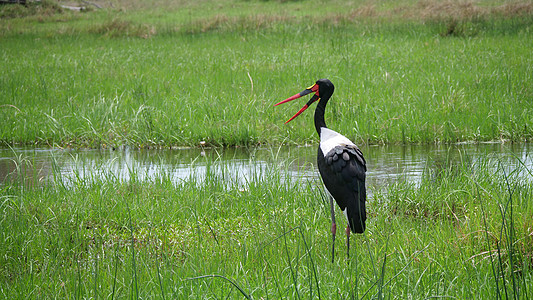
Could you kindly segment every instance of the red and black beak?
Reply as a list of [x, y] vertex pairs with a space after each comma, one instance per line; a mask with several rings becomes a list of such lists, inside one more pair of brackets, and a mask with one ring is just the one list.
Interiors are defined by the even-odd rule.
[[292, 117], [287, 121], [286, 120], [285, 124], [291, 121], [298, 116], [304, 111], [314, 102], [318, 100], [320, 100], [319, 92], [319, 88], [318, 84], [314, 84], [314, 85], [297, 94], [294, 95], [274, 105], [275, 106], [288, 102], [309, 94], [314, 92], [315, 93], [309, 101]]

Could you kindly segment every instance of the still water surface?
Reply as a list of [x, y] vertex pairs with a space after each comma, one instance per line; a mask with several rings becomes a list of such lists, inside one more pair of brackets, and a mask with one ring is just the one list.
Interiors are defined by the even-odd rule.
[[[136, 150], [127, 148], [119, 150], [79, 150], [6, 148], [0, 149], [0, 186], [8, 184], [9, 180], [24, 178], [32, 182], [46, 183], [59, 178], [67, 185], [78, 180], [98, 180], [117, 179], [122, 181], [137, 180], [150, 180], [166, 176], [176, 183], [192, 178], [202, 180], [208, 171], [216, 174], [232, 184], [245, 185], [247, 181], [265, 177], [267, 173], [273, 170], [282, 170], [283, 176], [290, 180], [311, 179], [318, 179], [318, 173], [316, 169], [316, 146], [302, 147], [287, 147], [266, 148], [201, 149], [197, 148], [165, 150]], [[367, 184], [371, 192], [399, 180], [404, 180], [415, 183], [419, 182], [423, 173], [432, 170], [454, 164], [462, 160], [475, 161], [487, 157], [493, 159], [495, 171], [499, 161], [510, 170], [523, 163], [529, 170], [533, 170], [533, 161], [530, 155], [532, 144], [459, 144], [454, 145], [365, 146], [361, 148], [367, 161], [368, 171]]]

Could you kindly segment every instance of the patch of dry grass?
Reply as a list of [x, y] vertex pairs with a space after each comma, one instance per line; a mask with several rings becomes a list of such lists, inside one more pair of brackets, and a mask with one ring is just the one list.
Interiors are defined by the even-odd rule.
[[110, 37], [128, 36], [133, 37], [148, 38], [156, 34], [156, 30], [154, 26], [146, 24], [138, 24], [134, 22], [116, 18], [102, 24], [96, 25], [88, 30], [91, 33], [95, 33]]
[[262, 14], [243, 16], [229, 16], [222, 14], [218, 14], [208, 18], [197, 19], [188, 24], [183, 25], [179, 30], [189, 33], [210, 32], [220, 30], [253, 30], [269, 28], [274, 24], [289, 23], [293, 18], [287, 16], [271, 15]]
[[375, 3], [363, 4], [348, 10], [315, 15], [311, 12], [307, 15], [295, 16], [284, 13], [263, 13], [232, 16], [222, 13], [207, 17], [193, 19], [180, 27], [176, 27], [178, 31], [190, 33], [208, 32], [212, 31], [251, 30], [270, 28], [278, 24], [310, 22], [314, 24], [325, 24], [332, 25], [353, 24], [370, 20], [379, 21], [438, 22], [444, 22], [445, 27], [441, 35], [446, 36], [451, 35], [465, 36], [477, 34], [477, 29], [472, 27], [468, 22], [488, 20], [496, 18], [519, 18], [533, 16], [533, 1], [525, 2], [511, 2], [488, 6], [475, 1], [449, 1], [441, 2], [433, 0], [424, 0], [408, 4], [398, 5], [392, 8], [384, 9]]
[[469, 20], [482, 18], [503, 17], [508, 18], [529, 16], [533, 15], [533, 1], [515, 2], [506, 2], [499, 5], [484, 5], [478, 1], [447, 1], [423, 0], [409, 4], [401, 4], [388, 9], [381, 9], [375, 3], [365, 4], [355, 8], [347, 13], [336, 14], [337, 18], [342, 18], [346, 20], [352, 20], [360, 18], [382, 18], [387, 19], [392, 18], [408, 20], [419, 20], [423, 21], [434, 20], [447, 20], [451, 19], [460, 20]]
[[8, 19], [28, 17], [41, 17], [39, 18], [47, 17], [63, 13], [63, 9], [56, 1], [50, 0], [44, 0], [39, 2], [31, 2], [26, 5], [21, 5], [17, 4], [7, 5], [0, 6], [0, 19]]
[[530, 15], [533, 13], [533, 2], [508, 2], [501, 5], [493, 6], [483, 6], [475, 1], [433, 1], [425, 0], [418, 3], [413, 11], [413, 14], [405, 14], [405, 17], [412, 18], [416, 18], [417, 17], [424, 20], [453, 19], [469, 20], [479, 18], [501, 17], [505, 17], [509, 18], [514, 17], [520, 17]]
[[459, 22], [478, 20], [485, 20], [493, 18], [511, 18], [533, 16], [533, 1], [517, 2], [507, 2], [500, 5], [484, 5], [478, 1], [447, 1], [423, 0], [409, 4], [401, 4], [391, 8], [384, 9], [375, 3], [364, 3], [347, 10], [316, 15], [311, 14], [298, 17], [283, 14], [259, 14], [235, 16], [220, 14], [211, 17], [195, 19], [187, 26], [189, 31], [198, 31], [203, 32], [226, 28], [239, 28], [252, 29], [267, 28], [277, 23], [307, 22], [311, 19], [313, 23], [322, 24], [344, 24], [355, 23], [369, 19], [386, 20], [423, 21], [452, 22], [450, 26], [454, 27]]

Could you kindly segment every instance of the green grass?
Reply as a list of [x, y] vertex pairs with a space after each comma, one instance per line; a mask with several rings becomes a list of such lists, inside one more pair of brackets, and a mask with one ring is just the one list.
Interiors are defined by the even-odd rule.
[[[114, 1], [114, 7], [80, 13], [60, 11], [48, 1], [45, 7], [0, 7], [0, 141], [6, 145], [24, 145], [101, 148], [123, 146], [163, 148], [194, 145], [232, 146], [317, 143], [311, 112], [283, 125], [306, 101], [273, 108], [273, 104], [302, 90], [325, 76], [337, 85], [326, 114], [327, 125], [359, 143], [451, 143], [461, 141], [530, 141], [532, 137], [533, 16], [531, 2], [452, 2], [378, 1], [374, 2], [250, 1], [224, 1], [216, 3], [197, 1]], [[369, 219], [366, 234], [352, 238], [351, 260], [346, 260], [343, 234], [338, 235], [335, 261], [331, 264], [329, 210], [319, 182], [286, 182], [280, 162], [266, 168], [266, 177], [255, 176], [242, 186], [229, 171], [217, 172], [218, 165], [210, 160], [206, 180], [196, 174], [175, 184], [171, 174], [164, 171], [147, 180], [133, 168], [127, 181], [111, 173], [85, 177], [76, 169], [71, 179], [63, 178], [54, 164], [52, 181], [41, 185], [38, 175], [23, 181], [8, 182], [0, 187], [0, 295], [6, 299], [29, 298], [224, 298], [424, 299], [428, 298], [487, 299], [530, 298], [532, 293], [533, 231], [532, 171], [520, 166], [510, 170], [491, 157], [475, 160], [463, 156], [458, 162], [427, 170], [419, 184], [400, 181], [381, 190], [374, 189], [368, 204]], [[32, 158], [18, 156], [17, 167], [31, 170]]]
[[[243, 298], [239, 288], [252, 299], [309, 298], [420, 299], [434, 297], [465, 299], [527, 298], [531, 293], [533, 253], [533, 211], [531, 170], [520, 167], [505, 171], [496, 159], [486, 158], [473, 161], [464, 155], [462, 160], [425, 173], [419, 185], [400, 182], [375, 192], [368, 204], [369, 217], [367, 233], [352, 237], [351, 258], [346, 261], [344, 239], [341, 229], [337, 239], [335, 261], [331, 263], [329, 210], [319, 183], [302, 180], [289, 183], [283, 180], [285, 169], [274, 164], [266, 169], [264, 177], [252, 177], [246, 185], [240, 185], [229, 171], [212, 161], [207, 161], [209, 171], [204, 180], [193, 173], [190, 178], [174, 185], [171, 174], [162, 173], [145, 182], [131, 169], [131, 181], [123, 182], [113, 176], [65, 179], [56, 174], [55, 180], [44, 186], [35, 185], [32, 180], [13, 182], [2, 187], [1, 202], [0, 295], [7, 299], [28, 298], [227, 298]], [[345, 224], [339, 211], [338, 217], [340, 229]], [[30, 162], [21, 157], [21, 164]]]
[[[209, 3], [174, 5], [167, 10], [127, 7], [122, 10], [96, 10], [84, 13], [37, 14], [21, 18], [0, 20], [0, 66], [3, 71], [0, 76], [0, 140], [5, 144], [31, 144], [57, 146], [94, 147], [129, 145], [140, 147], [192, 146], [204, 140], [208, 145], [223, 146], [291, 143], [295, 144], [314, 143], [317, 139], [312, 122], [312, 113], [308, 113], [287, 125], [282, 124], [306, 101], [273, 108], [273, 104], [305, 88], [319, 78], [328, 77], [336, 84], [336, 91], [327, 111], [326, 120], [329, 126], [359, 143], [428, 143], [495, 140], [514, 141], [532, 140], [532, 83], [533, 49], [531, 6], [529, 2], [512, 14], [513, 3], [501, 6], [490, 2], [473, 5], [468, 16], [427, 2], [426, 6], [407, 1], [390, 8], [385, 1], [369, 7], [357, 2], [346, 5], [325, 5], [325, 14], [312, 9], [312, 2], [227, 1], [216, 7]], [[443, 16], [434, 12], [442, 10], [450, 15]]]

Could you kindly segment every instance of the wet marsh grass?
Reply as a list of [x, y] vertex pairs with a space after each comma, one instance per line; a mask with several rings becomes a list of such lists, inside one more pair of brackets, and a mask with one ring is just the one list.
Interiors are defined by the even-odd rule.
[[106, 178], [74, 176], [69, 180], [56, 176], [53, 182], [42, 186], [16, 181], [1, 187], [2, 233], [0, 294], [7, 298], [101, 297], [124, 298], [289, 298], [416, 298], [439, 297], [466, 298], [527, 298], [531, 293], [533, 253], [532, 190], [531, 170], [519, 167], [508, 170], [497, 161], [489, 158], [471, 162], [467, 158], [455, 165], [444, 168], [436, 174], [428, 172], [419, 184], [397, 184], [375, 192], [369, 203], [369, 225], [366, 234], [352, 238], [350, 262], [345, 257], [344, 237], [341, 233], [337, 241], [335, 261], [331, 264], [329, 210], [319, 182], [283, 180], [284, 164], [269, 166], [264, 177], [251, 177], [244, 185], [213, 162], [204, 178], [194, 174], [176, 183], [168, 173], [144, 181], [133, 169], [127, 182], [111, 175]]
[[[498, 140], [519, 142], [532, 139], [531, 100], [532, 65], [531, 10], [526, 2], [523, 9], [513, 9], [509, 3], [499, 6], [469, 5], [471, 14], [456, 14], [457, 6], [425, 2], [399, 9], [394, 18], [387, 16], [395, 10], [379, 5], [364, 13], [364, 7], [357, 6], [341, 11], [329, 7], [325, 14], [304, 10], [307, 2], [252, 2], [222, 3], [220, 8], [204, 3], [178, 11], [136, 10], [113, 11], [101, 10], [79, 14], [65, 13], [40, 21], [29, 18], [1, 20], [2, 35], [0, 84], [0, 140], [6, 144], [31, 144], [70, 147], [114, 147], [124, 145], [143, 147], [193, 146], [203, 142], [215, 146], [239, 146], [282, 143], [301, 144], [317, 142], [311, 123], [312, 114], [305, 115], [287, 126], [282, 124], [300, 105], [273, 108], [271, 104], [295, 93], [319, 78], [328, 77], [336, 84], [336, 91], [327, 112], [328, 125], [359, 143], [440, 143]], [[418, 11], [419, 18], [405, 15]]]

